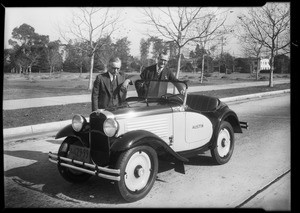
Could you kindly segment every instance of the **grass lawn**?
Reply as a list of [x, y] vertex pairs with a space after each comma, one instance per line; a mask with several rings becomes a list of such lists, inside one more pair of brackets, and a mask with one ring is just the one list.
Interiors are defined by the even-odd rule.
[[[77, 73], [56, 73], [51, 75], [44, 73], [45, 74], [33, 73], [30, 78], [26, 76], [18, 74], [5, 74], [3, 83], [3, 100], [23, 99], [30, 98], [36, 98], [56, 96], [91, 94], [91, 91], [88, 90], [88, 81], [89, 76], [87, 73], [83, 73], [81, 76]], [[241, 82], [250, 81], [255, 81], [255, 75], [253, 75], [242, 73], [234, 73], [227, 75], [217, 73], [213, 73], [210, 77], [204, 78], [203, 84], [200, 84], [200, 74], [186, 73], [182, 73], [179, 77], [180, 80], [187, 80], [189, 86], [203, 85], [201, 86], [209, 85], [224, 84]], [[290, 78], [291, 77], [287, 74], [274, 74], [274, 79]], [[268, 80], [268, 74], [260, 74], [260, 80]], [[129, 75], [139, 75], [139, 73], [129, 73]], [[97, 74], [93, 74], [93, 81], [94, 79]]]
[[[47, 79], [47, 75], [34, 75], [31, 80], [17, 74], [9, 74], [4, 76], [3, 97], [4, 100], [31, 98], [65, 95], [90, 94], [90, 90], [87, 90], [88, 78], [86, 73], [79, 77], [78, 74], [64, 74], [52, 75], [52, 77]], [[74, 114], [81, 114], [87, 117], [91, 111], [91, 103], [81, 103], [77, 104], [73, 104], [22, 109], [14, 110], [3, 110], [3, 128], [8, 128], [31, 125], [57, 121], [68, 120], [72, 118]], [[263, 86], [234, 89], [207, 91], [203, 92], [203, 94], [220, 98], [256, 93], [287, 89], [291, 88], [289, 83], [287, 84], [275, 84], [273, 88]], [[248, 74], [241, 74], [237, 74], [223, 75], [215, 74], [210, 77], [205, 79], [203, 85], [223, 84], [236, 82], [255, 81], [255, 77]], [[183, 80], [189, 80], [188, 85], [200, 85], [199, 78], [199, 74], [183, 74], [180, 78]], [[275, 78], [289, 78], [289, 75], [275, 75]], [[264, 79], [268, 76], [259, 76]]]

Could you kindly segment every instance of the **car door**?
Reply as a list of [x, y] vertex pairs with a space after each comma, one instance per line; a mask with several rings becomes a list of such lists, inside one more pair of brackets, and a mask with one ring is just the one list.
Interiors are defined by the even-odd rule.
[[213, 126], [210, 120], [205, 116], [200, 113], [192, 112], [186, 112], [185, 117], [185, 133], [186, 131], [185, 140], [188, 145], [189, 143], [189, 149], [194, 149], [202, 146], [209, 142], [212, 136], [213, 132]]
[[173, 138], [172, 149], [177, 152], [180, 151], [184, 151], [194, 149], [202, 146], [209, 142], [209, 141], [212, 136], [213, 132], [213, 128], [212, 124], [209, 119], [205, 116], [199, 113], [191, 112], [179, 111], [174, 113], [173, 114]]

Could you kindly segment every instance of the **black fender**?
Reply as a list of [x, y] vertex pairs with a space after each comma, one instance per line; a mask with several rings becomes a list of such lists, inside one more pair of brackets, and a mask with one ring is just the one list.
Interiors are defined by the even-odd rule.
[[111, 147], [111, 153], [115, 153], [122, 152], [134, 147], [142, 145], [146, 145], [150, 146], [156, 150], [158, 149], [156, 148], [163, 148], [163, 150], [167, 153], [172, 155], [175, 159], [180, 161], [182, 162], [186, 162], [190, 161], [187, 158], [183, 157], [178, 154], [167, 145], [161, 138], [154, 134], [148, 131], [144, 130], [134, 130], [123, 135], [115, 140]]
[[75, 136], [75, 131], [73, 129], [71, 124], [68, 125], [63, 128], [56, 134], [55, 139], [57, 139], [68, 136]]
[[89, 147], [89, 127], [87, 124], [86, 126], [82, 132], [78, 132], [74, 131], [71, 124], [69, 124], [63, 128], [56, 134], [55, 139], [57, 139], [65, 137], [75, 137], [79, 139], [82, 143], [84, 146]]
[[242, 128], [241, 128], [239, 120], [237, 114], [233, 111], [226, 105], [218, 112], [217, 118], [214, 127], [213, 135], [210, 142], [212, 145], [211, 149], [212, 148], [216, 148], [215, 147], [217, 143], [218, 131], [220, 127], [222, 121], [226, 121], [230, 123], [233, 128], [235, 134], [236, 133], [242, 133]]
[[230, 110], [223, 116], [222, 120], [229, 122], [233, 128], [234, 132], [237, 133], [242, 133], [242, 129], [240, 125], [240, 123], [238, 117], [234, 111]]

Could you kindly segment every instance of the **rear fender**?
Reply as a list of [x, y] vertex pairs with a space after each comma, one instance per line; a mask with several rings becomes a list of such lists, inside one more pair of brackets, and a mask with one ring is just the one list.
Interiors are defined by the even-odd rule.
[[132, 131], [125, 134], [114, 142], [111, 147], [111, 153], [114, 153], [123, 152], [127, 150], [137, 146], [146, 145], [150, 146], [156, 150], [158, 149], [156, 148], [163, 148], [163, 149], [166, 153], [170, 154], [176, 159], [183, 162], [188, 162], [188, 159], [185, 158], [181, 156], [172, 150], [161, 138], [154, 134], [150, 132], [143, 130], [134, 130], [136, 131]]
[[216, 120], [215, 130], [218, 130], [222, 120], [224, 120], [230, 123], [235, 133], [242, 133], [242, 131], [238, 117], [236, 113], [228, 107], [228, 105], [223, 102], [220, 102], [220, 106], [219, 108], [214, 116], [216, 118], [215, 122]]
[[229, 111], [229, 112], [225, 114], [222, 120], [224, 120], [230, 123], [233, 128], [235, 134], [236, 133], [242, 133], [242, 128], [241, 128], [239, 120], [235, 112], [231, 111]]
[[213, 137], [212, 137], [210, 142], [212, 145], [211, 149], [212, 148], [216, 147], [218, 135], [220, 126], [222, 121], [226, 121], [230, 123], [234, 131], [234, 133], [242, 133], [242, 128], [241, 128], [239, 120], [235, 112], [227, 108], [223, 114], [223, 115], [218, 118], [218, 121], [216, 125], [215, 126]]

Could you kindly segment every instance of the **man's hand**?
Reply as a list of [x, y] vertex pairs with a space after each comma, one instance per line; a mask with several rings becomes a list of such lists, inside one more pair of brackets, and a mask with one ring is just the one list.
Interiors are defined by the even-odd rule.
[[123, 92], [127, 91], [128, 85], [130, 82], [129, 78], [128, 80], [127, 78], [123, 83], [121, 87], [121, 91]]

